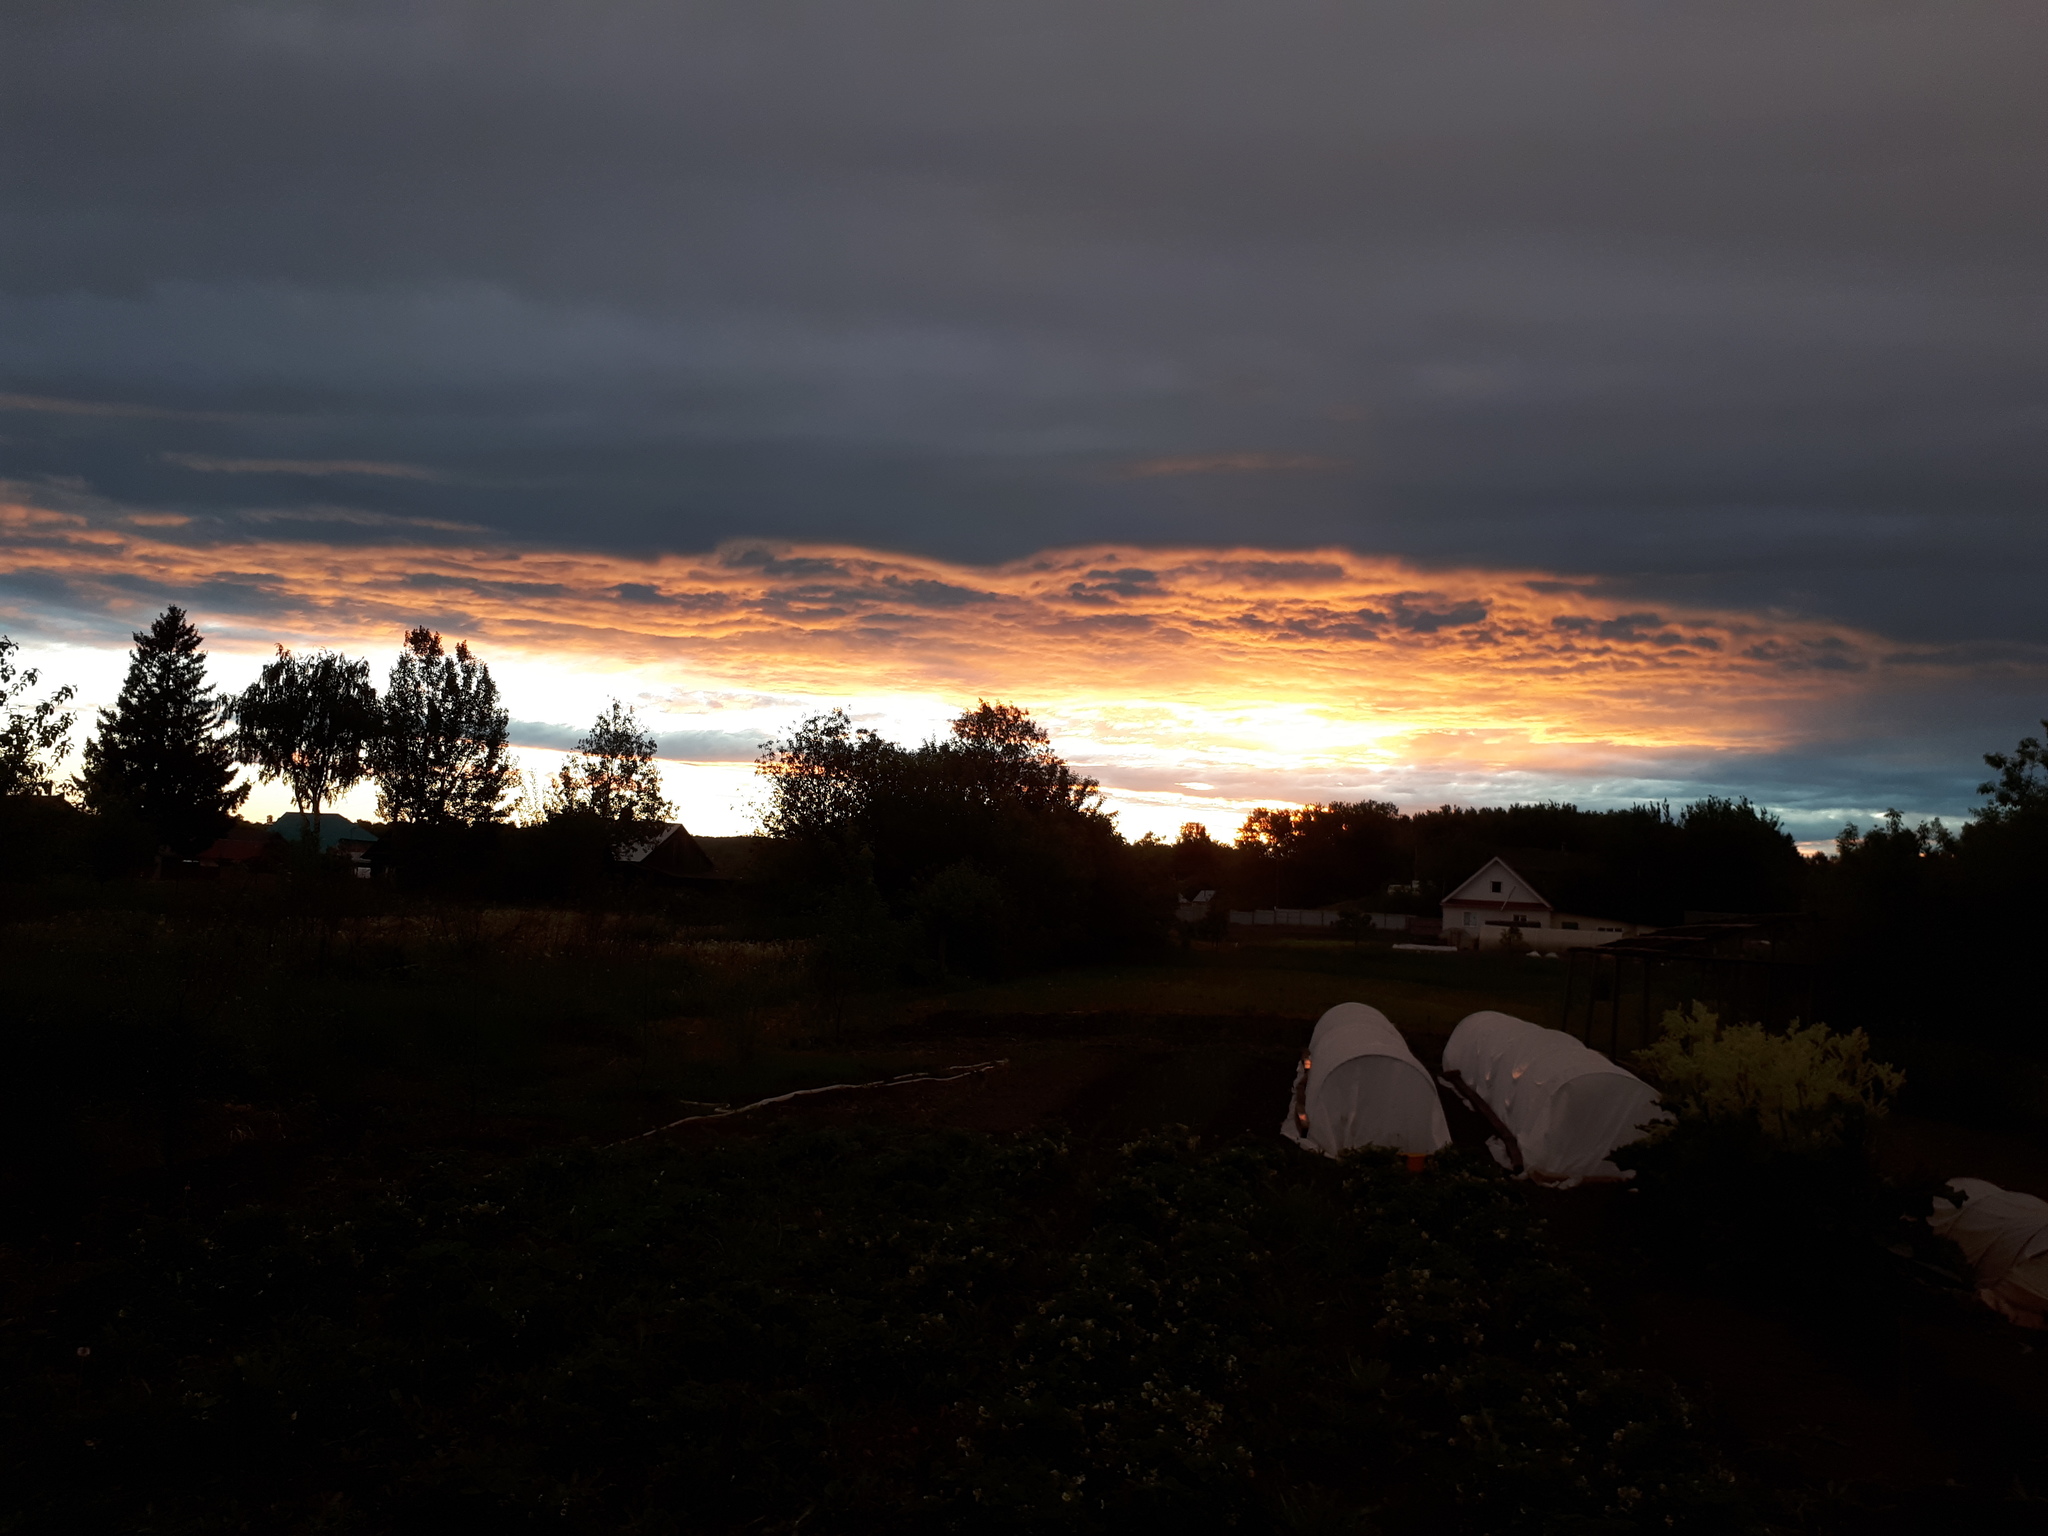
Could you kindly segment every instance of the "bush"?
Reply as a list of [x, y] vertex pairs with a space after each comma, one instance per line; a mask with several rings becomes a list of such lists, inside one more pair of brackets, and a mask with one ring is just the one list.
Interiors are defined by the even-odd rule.
[[1665, 1015], [1663, 1038], [1634, 1060], [1658, 1081], [1680, 1118], [1615, 1157], [1638, 1172], [1643, 1199], [1628, 1201], [1629, 1247], [1672, 1285], [1710, 1285], [1755, 1305], [1796, 1315], [1806, 1336], [1829, 1345], [1853, 1370], [1882, 1374], [1889, 1356], [1872, 1357], [1867, 1344], [1874, 1331], [1894, 1326], [1903, 1300], [1900, 1274], [1884, 1247], [1897, 1240], [1901, 1216], [1927, 1206], [1877, 1176], [1862, 1134], [1903, 1082], [1901, 1071], [1870, 1059], [1862, 1030], [1839, 1035], [1818, 1024], [1771, 1035], [1755, 1024], [1722, 1027], [1716, 1015], [1696, 1003]]
[[1669, 1105], [1685, 1116], [1709, 1120], [1755, 1120], [1764, 1135], [1786, 1148], [1839, 1144], [1851, 1124], [1884, 1112], [1905, 1078], [1897, 1068], [1869, 1059], [1869, 1040], [1860, 1028], [1841, 1035], [1820, 1024], [1802, 1027], [1795, 1021], [1784, 1033], [1770, 1033], [1758, 1024], [1721, 1025], [1717, 1015], [1696, 1001], [1686, 1009], [1665, 1012], [1661, 1039], [1634, 1058], [1657, 1081]]

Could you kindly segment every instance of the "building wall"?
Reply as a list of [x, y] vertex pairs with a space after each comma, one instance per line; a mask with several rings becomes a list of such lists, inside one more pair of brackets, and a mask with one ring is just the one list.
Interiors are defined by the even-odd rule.
[[1400, 932], [1426, 925], [1426, 920], [1406, 914], [1368, 913], [1349, 914], [1329, 909], [1276, 909], [1234, 910], [1229, 913], [1229, 923], [1238, 926], [1273, 927], [1293, 927], [1313, 929], [1330, 929], [1338, 927], [1348, 914], [1363, 919], [1366, 926], [1374, 930]]
[[[1591, 929], [1569, 930], [1554, 928], [1537, 928], [1525, 926], [1520, 931], [1522, 938], [1530, 949], [1543, 952], [1555, 952], [1584, 947], [1591, 947], [1615, 941], [1627, 936], [1620, 932]], [[1499, 948], [1507, 931], [1504, 927], [1481, 928], [1477, 948]]]
[[1558, 912], [1552, 915], [1550, 926], [1564, 928], [1568, 930], [1596, 930], [1605, 934], [1608, 939], [1635, 935], [1643, 930], [1643, 925], [1608, 918], [1594, 917], [1576, 913]]
[[1477, 941], [1477, 936], [1492, 927], [1519, 923], [1527, 932], [1550, 927], [1553, 913], [1544, 905], [1528, 903], [1520, 904], [1519, 909], [1511, 909], [1496, 901], [1476, 901], [1469, 904], [1448, 897], [1440, 906], [1442, 931], [1446, 936], [1463, 935], [1458, 941], [1469, 946]]
[[1499, 859], [1491, 860], [1444, 899], [1441, 905], [1444, 940], [1469, 948], [1496, 948], [1513, 928], [1530, 948], [1548, 952], [1595, 946], [1633, 935], [1639, 925], [1552, 909], [1542, 897]]
[[1596, 946], [1626, 938], [1636, 931], [1635, 926], [1612, 921], [1573, 917], [1568, 919], [1583, 924], [1576, 928], [1560, 927], [1557, 914], [1551, 914], [1541, 927], [1532, 921], [1516, 926], [1500, 918], [1475, 912], [1476, 923], [1468, 925], [1454, 912], [1447, 912], [1443, 938], [1462, 947], [1484, 949], [1498, 948], [1512, 927], [1530, 949], [1545, 952]]
[[1499, 860], [1494, 858], [1446, 896], [1447, 901], [1469, 900], [1531, 906], [1547, 909], [1548, 901]]

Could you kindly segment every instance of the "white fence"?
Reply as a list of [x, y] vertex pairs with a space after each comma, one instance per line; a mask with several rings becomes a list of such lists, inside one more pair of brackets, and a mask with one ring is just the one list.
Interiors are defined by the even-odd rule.
[[1293, 909], [1275, 908], [1252, 911], [1234, 910], [1228, 915], [1231, 925], [1263, 927], [1286, 927], [1310, 929], [1334, 928], [1347, 916], [1362, 917], [1370, 928], [1386, 931], [1407, 931], [1411, 920], [1408, 914], [1365, 913], [1347, 914], [1325, 909]]
[[1529, 949], [1550, 952], [1576, 948], [1595, 947], [1630, 936], [1628, 928], [1611, 926], [1564, 929], [1553, 927], [1492, 925], [1478, 928], [1444, 928], [1445, 943], [1465, 943], [1482, 950], [1500, 947], [1509, 931], [1515, 933]]

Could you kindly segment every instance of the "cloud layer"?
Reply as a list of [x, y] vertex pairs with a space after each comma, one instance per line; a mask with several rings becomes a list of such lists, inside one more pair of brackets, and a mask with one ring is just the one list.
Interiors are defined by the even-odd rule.
[[[735, 762], [802, 709], [841, 699], [890, 700], [913, 716], [988, 696], [1019, 700], [1059, 725], [1065, 745], [1124, 791], [1176, 805], [1375, 794], [1404, 801], [1573, 792], [1609, 799], [1707, 786], [1855, 808], [1870, 787], [1868, 764], [1827, 784], [1792, 768], [1817, 753], [1867, 753], [1873, 714], [1992, 678], [2033, 687], [2048, 679], [2048, 658], [2026, 647], [1956, 651], [1768, 613], [1630, 605], [1587, 576], [1552, 571], [1432, 570], [1347, 552], [1080, 547], [983, 567], [852, 548], [737, 540], [700, 555], [623, 556], [484, 543], [313, 543], [99, 507], [42, 505], [18, 498], [0, 506], [0, 592], [32, 632], [106, 642], [162, 601], [180, 600], [202, 615], [217, 648], [329, 643], [379, 653], [417, 622], [467, 638], [490, 654], [597, 680], [612, 677], [671, 723], [670, 756]], [[553, 749], [572, 744], [572, 725], [530, 721], [521, 741]], [[1950, 810], [1975, 752], [1958, 759], [1934, 808]], [[1894, 795], [1924, 773], [1926, 761], [1896, 765]]]
[[1700, 611], [1615, 611], [1591, 586], [1539, 572], [1432, 572], [1340, 551], [1071, 549], [983, 568], [847, 548], [738, 541], [702, 556], [624, 557], [497, 545], [317, 544], [220, 533], [181, 540], [161, 516], [95, 515], [14, 502], [0, 508], [0, 575], [19, 591], [41, 587], [53, 612], [110, 612], [181, 594], [229, 633], [366, 644], [422, 620], [494, 645], [560, 657], [674, 666], [730, 684], [786, 690], [1033, 694], [1109, 705], [1164, 700], [1236, 707], [1257, 700], [1328, 711], [1371, 733], [1515, 728], [1538, 740], [1768, 747], [1788, 740], [1791, 717], [1882, 663], [1895, 670], [1933, 662], [1838, 627]]
[[[352, 639], [422, 618], [561, 667], [644, 667], [645, 684], [823, 698], [870, 686], [927, 703], [994, 690], [1045, 704], [1137, 795], [1630, 796], [1749, 786], [1821, 818], [1847, 805], [1960, 810], [1979, 755], [2047, 714], [2048, 250], [2048, 12], [2026, 0], [1942, 7], [1834, 3], [1443, 0], [902, 0], [761, 7], [722, 0], [290, 0], [150, 6], [84, 1], [0, 10], [0, 462], [17, 488], [0, 618], [19, 631], [100, 639], [170, 595], [220, 618], [228, 639]], [[740, 727], [679, 715], [676, 735]]]
[[2048, 95], [2038, 88], [2048, 12], [2017, 0], [1944, 8], [1710, 0], [1688, 5], [1181, 0], [884, 0], [856, 7], [622, 0], [595, 9], [524, 0], [364, 0], [136, 7], [85, 2], [0, 15], [0, 456], [15, 476], [65, 478], [126, 503], [195, 514], [320, 510], [343, 489], [354, 512], [619, 551], [710, 548], [740, 536], [892, 549], [981, 564], [1084, 543], [1364, 550], [1433, 567], [1571, 568], [1627, 585], [1641, 607], [1781, 608], [1918, 642], [2046, 641], [2048, 354]]

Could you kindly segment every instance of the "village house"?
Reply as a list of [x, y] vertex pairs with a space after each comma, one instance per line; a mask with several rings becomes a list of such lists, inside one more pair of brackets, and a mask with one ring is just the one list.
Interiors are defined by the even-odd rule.
[[637, 868], [650, 874], [678, 880], [695, 881], [729, 879], [681, 822], [660, 823], [640, 839], [615, 847], [613, 856], [616, 863]]
[[[343, 816], [330, 812], [321, 814], [318, 824], [319, 851], [345, 859], [352, 865], [357, 878], [368, 879], [372, 876], [371, 852], [379, 839], [375, 833]], [[268, 829], [289, 842], [296, 844], [310, 836], [312, 817], [295, 811], [278, 816], [267, 824]]]
[[214, 842], [197, 855], [193, 863], [198, 870], [211, 871], [214, 876], [241, 877], [258, 874], [273, 874], [281, 867], [286, 851], [286, 841], [270, 826], [252, 826], [239, 823], [236, 828]]
[[1464, 948], [1496, 948], [1511, 936], [1531, 949], [1551, 952], [1612, 942], [1642, 932], [1642, 924], [1560, 910], [1502, 858], [1495, 857], [1441, 900], [1443, 941]]

